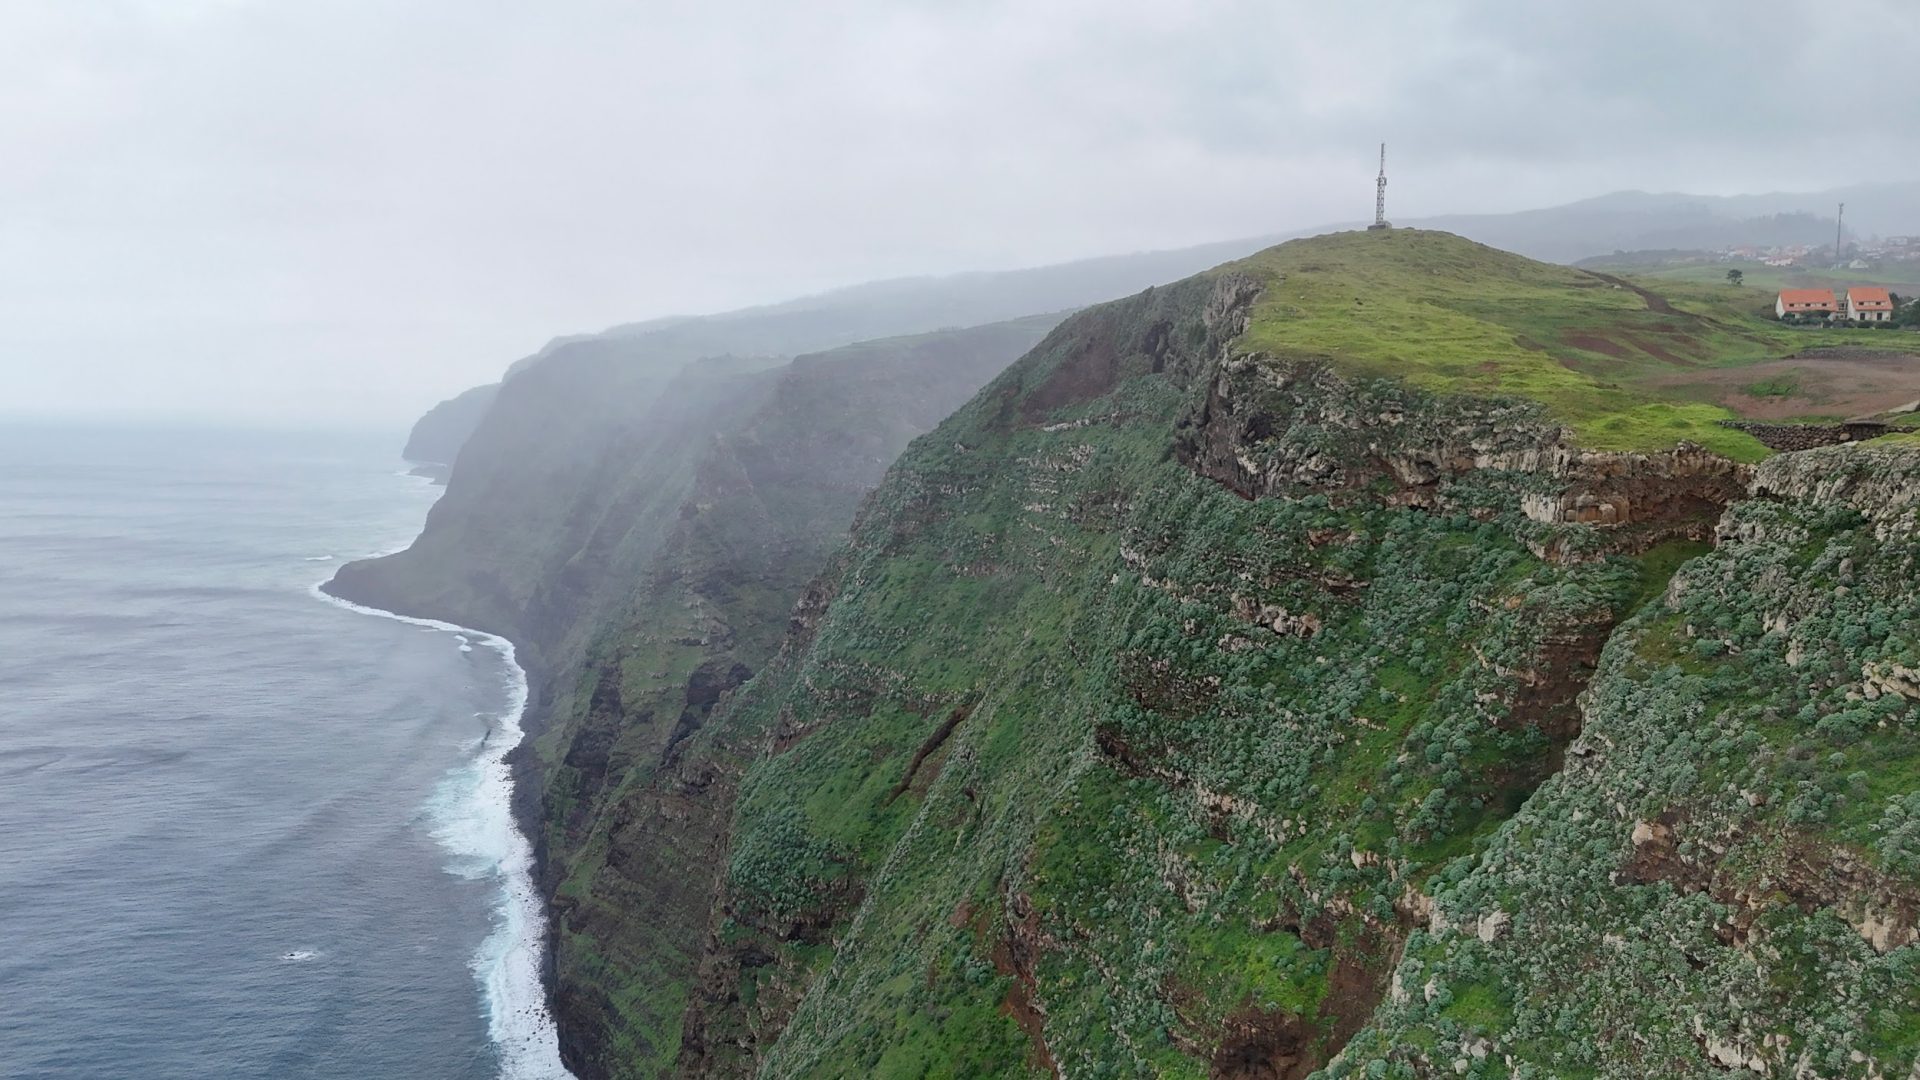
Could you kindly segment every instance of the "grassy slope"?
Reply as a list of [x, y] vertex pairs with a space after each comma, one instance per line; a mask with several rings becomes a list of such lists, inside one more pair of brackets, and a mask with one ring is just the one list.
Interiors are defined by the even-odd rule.
[[1849, 285], [1884, 285], [1904, 294], [1920, 293], [1920, 266], [1873, 271], [1804, 267], [1769, 267], [1757, 262], [1686, 265], [1662, 268], [1642, 267], [1623, 269], [1620, 273], [1629, 273], [1649, 285], [1657, 283], [1698, 285], [1727, 289], [1726, 272], [1737, 267], [1743, 274], [1743, 288], [1751, 293], [1744, 300], [1754, 306], [1771, 306], [1774, 293], [1783, 288], [1830, 287], [1839, 290]]
[[[1273, 248], [1238, 265], [1270, 281], [1244, 344], [1283, 356], [1329, 356], [1344, 371], [1397, 378], [1436, 392], [1514, 395], [1537, 399], [1573, 429], [1579, 444], [1603, 450], [1655, 450], [1685, 438], [1740, 460], [1757, 460], [1767, 452], [1752, 438], [1714, 423], [1734, 415], [1717, 405], [1680, 399], [1648, 382], [1696, 367], [1735, 366], [1779, 358], [1816, 343], [1761, 316], [1751, 294], [1696, 286], [1661, 286], [1672, 313], [1654, 311], [1641, 295], [1580, 270], [1535, 262], [1442, 233], [1396, 230], [1335, 234]], [[1817, 344], [1865, 343], [1885, 347], [1890, 339], [1872, 331], [1834, 331]]]

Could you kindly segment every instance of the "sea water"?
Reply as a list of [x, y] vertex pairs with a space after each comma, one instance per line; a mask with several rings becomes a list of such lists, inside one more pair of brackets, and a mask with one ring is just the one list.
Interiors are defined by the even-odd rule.
[[504, 753], [519, 741], [526, 685], [507, 642], [455, 627], [379, 615], [322, 597], [315, 588], [342, 561], [405, 545], [439, 490], [403, 471], [390, 436], [83, 428], [0, 423], [0, 943], [0, 1077], [563, 1077], [538, 983], [541, 909], [528, 881], [529, 847], [509, 817]]

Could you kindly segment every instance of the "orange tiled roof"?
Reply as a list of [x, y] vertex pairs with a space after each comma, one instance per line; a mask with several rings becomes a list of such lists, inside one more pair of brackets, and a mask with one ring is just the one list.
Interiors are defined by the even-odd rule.
[[1835, 306], [1835, 293], [1830, 289], [1782, 289], [1779, 294], [1780, 301], [1788, 307], [1824, 304], [1828, 306]]
[[1889, 291], [1882, 287], [1852, 287], [1847, 290], [1848, 300], [1853, 307], [1870, 310], [1886, 310], [1892, 307]]

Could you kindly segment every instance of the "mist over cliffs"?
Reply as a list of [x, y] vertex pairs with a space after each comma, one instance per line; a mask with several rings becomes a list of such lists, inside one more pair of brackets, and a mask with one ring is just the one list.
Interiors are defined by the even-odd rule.
[[[794, 300], [701, 317], [671, 317], [615, 326], [600, 333], [563, 336], [507, 367], [506, 383], [551, 361], [591, 366], [605, 373], [625, 364], [646, 371], [670, 370], [694, 361], [723, 356], [790, 357], [862, 341], [993, 323], [1049, 312], [1066, 311], [1176, 279], [1263, 247], [1274, 238], [1258, 238], [1201, 245], [1184, 249], [1102, 257], [1030, 269], [897, 279], [862, 284]], [[483, 385], [441, 403], [418, 421], [407, 443], [409, 460], [451, 463], [468, 436], [482, 424], [497, 390]]]
[[[509, 377], [572, 347], [629, 352], [642, 364], [729, 354], [793, 354], [867, 339], [1004, 320], [1043, 311], [1069, 310], [1175, 280], [1287, 239], [1353, 226], [1342, 225], [1270, 234], [1173, 250], [1096, 258], [1023, 270], [909, 278], [867, 283], [794, 300], [702, 317], [671, 317], [616, 326], [598, 334], [565, 335], [507, 368]], [[1570, 263], [1620, 252], [1753, 244], [1826, 243], [1832, 238], [1834, 204], [1846, 200], [1853, 231], [1866, 234], [1903, 232], [1920, 216], [1920, 182], [1862, 185], [1819, 192], [1737, 196], [1621, 192], [1542, 209], [1496, 214], [1451, 215], [1405, 220], [1403, 226], [1447, 231], [1542, 261]], [[421, 418], [407, 444], [409, 460], [449, 463], [484, 415], [494, 391], [482, 385], [442, 403]]]
[[414, 424], [403, 447], [402, 456], [409, 461], [424, 464], [451, 466], [464, 444], [481, 422], [498, 393], [499, 384], [495, 383], [472, 388], [434, 406]]

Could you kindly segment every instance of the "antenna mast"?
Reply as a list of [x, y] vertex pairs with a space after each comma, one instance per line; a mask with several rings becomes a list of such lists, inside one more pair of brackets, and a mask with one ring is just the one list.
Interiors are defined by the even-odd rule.
[[1836, 240], [1834, 260], [1834, 266], [1839, 267], [1843, 261], [1843, 230], [1844, 202], [1840, 202], [1836, 215]]
[[1380, 161], [1379, 172], [1376, 183], [1376, 216], [1373, 224], [1369, 226], [1369, 230], [1385, 230], [1391, 227], [1384, 217], [1384, 209], [1387, 180], [1384, 169], [1386, 145], [1383, 141], [1380, 148]]

